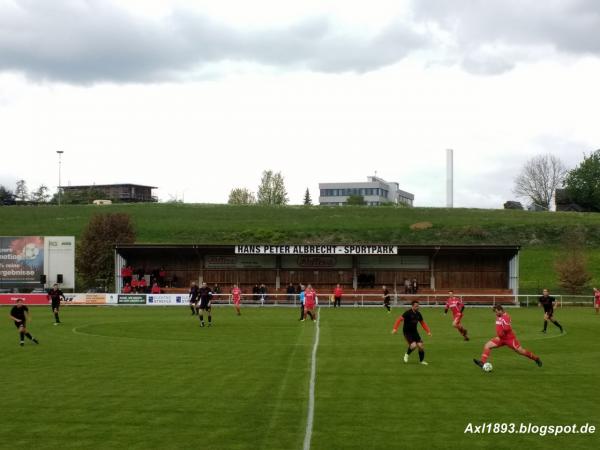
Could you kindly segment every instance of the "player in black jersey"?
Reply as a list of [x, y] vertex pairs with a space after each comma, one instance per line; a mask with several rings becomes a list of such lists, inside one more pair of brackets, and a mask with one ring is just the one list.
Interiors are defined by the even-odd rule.
[[192, 315], [195, 315], [197, 312], [198, 297], [199, 293], [199, 289], [196, 283], [192, 282], [189, 293], [189, 299], [190, 307], [192, 311]]
[[202, 311], [206, 311], [208, 316], [208, 325], [210, 328], [212, 319], [211, 314], [211, 308], [212, 292], [205, 282], [203, 282], [199, 290], [198, 296], [200, 301], [200, 305], [197, 309], [197, 313], [199, 317], [201, 327], [205, 327], [204, 318]]
[[37, 339], [32, 336], [28, 331], [26, 327], [26, 323], [29, 317], [28, 307], [23, 304], [23, 299], [19, 298], [16, 302], [15, 306], [11, 310], [9, 316], [13, 321], [18, 330], [20, 337], [20, 346], [24, 346], [24, 338], [26, 337], [30, 340], [37, 344], [39, 343]]
[[390, 303], [391, 299], [389, 292], [389, 291], [385, 285], [383, 287], [382, 285], [383, 293], [383, 307], [387, 309], [388, 313], [391, 313]]
[[61, 323], [59, 317], [59, 311], [61, 303], [61, 299], [63, 302], [65, 299], [63, 292], [58, 288], [58, 284], [54, 284], [52, 289], [48, 290], [48, 298], [51, 302], [51, 306], [55, 319], [54, 325], [57, 325]]
[[553, 318], [554, 312], [554, 306], [555, 298], [549, 295], [548, 289], [543, 289], [543, 295], [539, 297], [539, 303], [544, 309], [544, 323], [542, 332], [546, 333], [548, 321], [550, 321], [559, 328], [561, 333], [563, 333], [563, 328], [558, 321]]
[[197, 313], [198, 308], [199, 292], [199, 286], [194, 282], [192, 282], [189, 293], [189, 299], [190, 307], [192, 311], [192, 315], [198, 314]]
[[419, 310], [419, 301], [414, 300], [410, 309], [404, 312], [395, 322], [392, 332], [393, 334], [397, 333], [400, 323], [404, 321], [403, 328], [403, 334], [408, 344], [408, 348], [404, 357], [404, 363], [408, 362], [409, 355], [416, 348], [418, 348], [420, 363], [424, 365], [429, 364], [424, 359], [425, 354], [424, 349], [423, 342], [417, 330], [417, 325], [419, 322], [430, 337], [432, 335]]

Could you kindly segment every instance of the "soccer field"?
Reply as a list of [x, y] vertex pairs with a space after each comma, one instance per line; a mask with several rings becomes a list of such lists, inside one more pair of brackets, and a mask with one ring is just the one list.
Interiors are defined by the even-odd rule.
[[[307, 427], [311, 359], [317, 323], [299, 322], [297, 308], [245, 308], [239, 318], [230, 307], [214, 307], [213, 328], [202, 328], [186, 307], [73, 307], [61, 308], [62, 325], [53, 327], [50, 308], [33, 306], [29, 330], [41, 341], [39, 346], [28, 342], [20, 349], [16, 330], [7, 317], [9, 308], [0, 308], [4, 324], [0, 330], [0, 399], [0, 448], [17, 449], [73, 448], [124, 449], [171, 448], [244, 449], [302, 449]], [[550, 323], [547, 336], [540, 333], [543, 313], [538, 308], [510, 310], [514, 329], [523, 346], [542, 356], [543, 368], [505, 348], [492, 350], [493, 372], [484, 374], [471, 360], [480, 356], [483, 344], [496, 334], [492, 309], [467, 309], [463, 322], [472, 339], [465, 343], [440, 308], [421, 308], [434, 336], [424, 336], [428, 366], [419, 365], [416, 351], [406, 365], [402, 360], [406, 347], [402, 335], [390, 335], [395, 318], [407, 308], [396, 308], [391, 315], [379, 308], [323, 308], [318, 326], [321, 332], [316, 355], [316, 380], [311, 449], [480, 448], [600, 448], [600, 424], [600, 319], [591, 308], [558, 309], [556, 316], [567, 332], [563, 335]], [[464, 433], [470, 422], [474, 427], [487, 423], [524, 425], [594, 425], [596, 433], [551, 435], [525, 434]]]

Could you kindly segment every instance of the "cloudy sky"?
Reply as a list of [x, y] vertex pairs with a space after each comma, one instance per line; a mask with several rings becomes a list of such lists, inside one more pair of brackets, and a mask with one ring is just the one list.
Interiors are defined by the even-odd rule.
[[25, 179], [30, 189], [45, 183], [54, 192], [58, 183], [58, 150], [63, 150], [62, 184], [136, 183], [157, 186], [160, 199], [179, 198], [187, 202], [224, 203], [233, 187], [246, 187], [255, 191], [263, 169], [283, 172], [291, 203], [299, 204], [307, 187], [316, 201], [319, 182], [360, 181], [373, 174], [399, 183], [401, 188], [415, 194], [417, 206], [445, 206], [445, 148], [455, 149], [455, 206], [496, 208], [513, 197], [513, 177], [530, 157], [551, 152], [572, 168], [588, 153], [600, 147], [597, 107], [600, 103], [600, 3], [596, 0], [371, 0], [363, 3], [344, 0], [169, 1], [165, 0], [0, 0], [0, 183], [12, 189], [17, 179]]

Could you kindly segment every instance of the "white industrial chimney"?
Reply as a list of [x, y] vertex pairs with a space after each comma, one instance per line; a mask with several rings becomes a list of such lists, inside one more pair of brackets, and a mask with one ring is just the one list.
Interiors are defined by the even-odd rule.
[[453, 149], [447, 149], [447, 208], [453, 208]]

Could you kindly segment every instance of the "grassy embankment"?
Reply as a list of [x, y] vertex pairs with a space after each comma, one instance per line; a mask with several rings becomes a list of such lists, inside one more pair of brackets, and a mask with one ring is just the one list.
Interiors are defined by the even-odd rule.
[[[0, 207], [0, 235], [73, 235], [78, 238], [92, 214], [102, 212], [127, 212], [134, 218], [138, 243], [386, 243], [409, 244], [517, 244], [522, 246], [520, 273], [522, 293], [533, 293], [544, 285], [556, 290], [557, 283], [553, 265], [561, 250], [561, 239], [568, 229], [581, 225], [586, 231], [589, 268], [594, 277], [593, 283], [600, 282], [600, 215], [588, 213], [568, 213], [495, 210], [428, 208], [347, 207], [343, 208], [315, 207], [273, 207], [183, 204], [117, 204], [108, 206], [80, 206]], [[431, 222], [432, 228], [415, 231], [409, 227], [417, 222]]]

